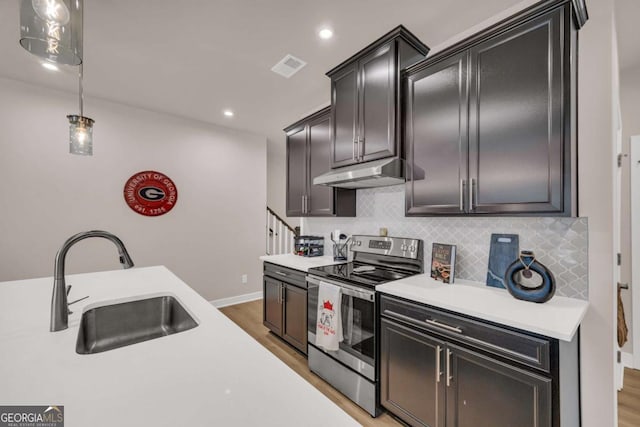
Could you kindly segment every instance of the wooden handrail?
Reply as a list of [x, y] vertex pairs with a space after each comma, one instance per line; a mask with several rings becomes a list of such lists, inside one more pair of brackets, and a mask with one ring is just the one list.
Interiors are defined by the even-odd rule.
[[296, 237], [299, 236], [299, 230], [300, 229], [291, 227], [291, 226], [276, 213], [270, 208], [267, 205], [267, 211], [285, 225]]

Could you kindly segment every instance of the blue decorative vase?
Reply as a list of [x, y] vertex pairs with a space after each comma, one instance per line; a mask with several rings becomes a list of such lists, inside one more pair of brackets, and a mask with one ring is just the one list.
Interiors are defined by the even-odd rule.
[[[544, 303], [551, 299], [555, 293], [555, 279], [552, 273], [542, 264], [537, 261], [533, 252], [522, 250], [520, 254], [519, 258], [509, 265], [505, 273], [504, 281], [507, 289], [511, 295], [518, 299], [539, 303]], [[542, 277], [542, 283], [534, 287], [524, 286], [520, 281], [522, 277], [527, 278], [531, 278], [535, 272]]]

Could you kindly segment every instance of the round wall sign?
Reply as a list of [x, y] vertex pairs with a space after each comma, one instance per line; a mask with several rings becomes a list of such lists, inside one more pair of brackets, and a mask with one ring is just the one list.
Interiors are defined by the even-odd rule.
[[126, 202], [131, 209], [140, 214], [146, 216], [159, 216], [165, 214], [171, 210], [176, 204], [178, 195], [176, 186], [172, 180], [164, 174], [154, 171], [144, 171], [135, 174], [129, 178], [124, 187], [124, 197]]

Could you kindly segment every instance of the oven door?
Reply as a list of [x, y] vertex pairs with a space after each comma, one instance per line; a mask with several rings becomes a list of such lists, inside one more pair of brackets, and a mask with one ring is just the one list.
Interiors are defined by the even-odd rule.
[[[371, 380], [375, 382], [375, 291], [348, 285], [343, 283], [314, 276], [307, 276], [308, 288], [308, 343], [323, 352]], [[315, 346], [318, 305], [318, 299], [319, 285], [321, 281], [341, 287], [341, 314], [344, 340], [339, 344], [339, 351], [328, 351]]]

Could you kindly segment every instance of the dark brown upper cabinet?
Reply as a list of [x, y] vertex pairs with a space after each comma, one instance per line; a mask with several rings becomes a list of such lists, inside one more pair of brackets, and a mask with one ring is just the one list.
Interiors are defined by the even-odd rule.
[[423, 59], [430, 50], [404, 27], [399, 26], [361, 51], [327, 73], [331, 80], [331, 166], [335, 168], [384, 158], [398, 156], [401, 152], [400, 139], [400, 72], [405, 68]]
[[356, 207], [355, 190], [341, 189], [318, 185], [313, 185], [313, 178], [326, 172], [331, 169], [331, 115], [328, 107], [299, 121], [285, 129], [287, 140], [287, 216], [291, 217], [312, 216], [355, 216]]
[[576, 189], [576, 48], [577, 30], [570, 0], [543, 2], [406, 70], [403, 80], [405, 99], [404, 105], [405, 141], [407, 163], [406, 212], [407, 216], [480, 214], [577, 216]]

